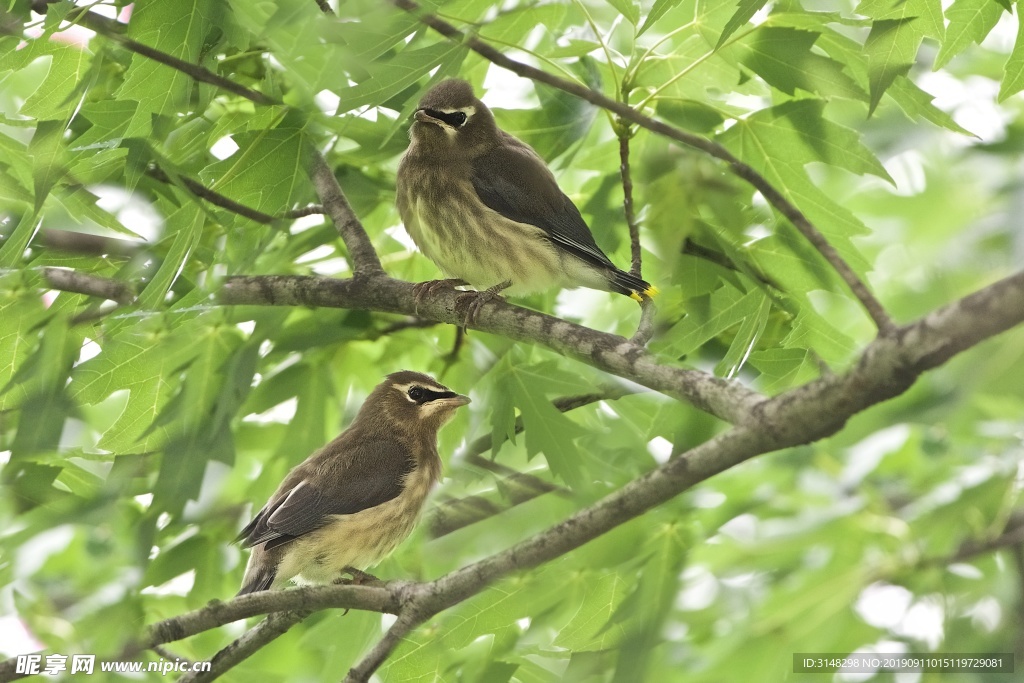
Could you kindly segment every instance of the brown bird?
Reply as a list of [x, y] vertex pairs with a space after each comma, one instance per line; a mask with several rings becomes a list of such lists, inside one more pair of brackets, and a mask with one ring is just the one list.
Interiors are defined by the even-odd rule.
[[370, 393], [351, 425], [342, 434], [292, 469], [268, 502], [238, 536], [238, 541], [252, 548], [239, 595], [283, 586], [292, 578], [304, 583], [331, 583], [347, 573], [357, 578], [367, 577], [362, 571], [388, 556], [413, 530], [427, 495], [440, 477], [442, 465], [437, 449], [437, 431], [454, 416], [456, 409], [471, 402], [468, 397], [457, 394], [421, 372], [401, 371], [390, 375]]
[[397, 172], [397, 207], [406, 229], [419, 248], [450, 279], [420, 284], [416, 297], [444, 283], [451, 286], [469, 284], [484, 290], [483, 302], [502, 291], [514, 296], [563, 287], [585, 287], [621, 293], [642, 302], [658, 290], [642, 279], [618, 268], [596, 243], [579, 210], [563, 192], [541, 157], [527, 144], [499, 128], [487, 106], [475, 96], [469, 82], [449, 78], [425, 93], [414, 115], [409, 145]]

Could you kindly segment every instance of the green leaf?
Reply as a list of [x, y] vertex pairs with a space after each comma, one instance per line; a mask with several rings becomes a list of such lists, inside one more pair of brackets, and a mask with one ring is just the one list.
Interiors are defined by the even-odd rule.
[[567, 625], [559, 631], [554, 644], [574, 652], [604, 650], [618, 646], [623, 639], [625, 631], [621, 624], [610, 624], [613, 616], [624, 600], [631, 584], [616, 572], [610, 573], [588, 573], [581, 578], [582, 593], [577, 610]]
[[240, 149], [230, 157], [209, 166], [202, 171], [201, 177], [209, 182], [211, 189], [251, 208], [273, 215], [282, 213], [293, 205], [309, 186], [306, 173], [307, 161], [304, 135], [300, 129], [279, 128], [271, 130], [238, 135], [234, 138]]
[[743, 293], [730, 286], [723, 286], [713, 293], [709, 299], [693, 303], [687, 316], [666, 333], [658, 346], [663, 352], [678, 356], [687, 355], [710, 340], [744, 321], [750, 317], [756, 316], [764, 296], [758, 289]]
[[140, 111], [138, 102], [127, 100], [109, 100], [89, 103], [82, 107], [81, 114], [92, 123], [92, 127], [71, 143], [71, 148], [76, 150], [107, 146], [118, 143], [125, 137], [147, 138], [151, 133], [150, 113]]
[[538, 26], [545, 26], [549, 30], [553, 30], [561, 25], [567, 13], [567, 6], [563, 4], [547, 4], [517, 8], [502, 13], [493, 20], [481, 27], [480, 33], [482, 37], [508, 43], [517, 44]]
[[856, 13], [870, 17], [874, 20], [897, 21], [916, 19], [913, 23], [924, 34], [941, 42], [945, 32], [945, 24], [942, 12], [942, 5], [941, 0], [862, 0], [856, 9]]
[[798, 90], [830, 96], [861, 100], [868, 100], [867, 94], [846, 74], [842, 63], [813, 52], [812, 48], [820, 34], [786, 27], [774, 27], [766, 26], [760, 28], [749, 41], [737, 47], [740, 62], [756, 73], [772, 86], [790, 95], [794, 95]]
[[59, 119], [66, 122], [80, 102], [81, 95], [76, 93], [80, 86], [80, 82], [91, 63], [91, 54], [84, 49], [36, 39], [30, 47], [30, 56], [47, 55], [51, 61], [46, 77], [42, 80], [34, 94], [26, 100], [20, 111], [22, 115], [42, 120], [47, 119]]
[[766, 327], [771, 309], [771, 301], [763, 293], [756, 314], [748, 316], [744, 319], [732, 341], [727, 352], [715, 369], [716, 375], [731, 379], [736, 376], [746, 362], [750, 354], [758, 342]]
[[794, 348], [775, 348], [756, 351], [749, 356], [749, 363], [762, 373], [758, 383], [764, 391], [770, 394], [813, 379], [818, 376], [818, 369], [810, 352], [806, 349]]
[[639, 4], [634, 0], [604, 0], [614, 8], [628, 21], [635, 27], [639, 21], [640, 11]]
[[[198, 65], [203, 43], [213, 26], [213, 20], [218, 16], [217, 3], [213, 0], [185, 0], [171, 3], [160, 0], [144, 0], [135, 4], [128, 27], [128, 36], [135, 41], [188, 63]], [[119, 100], [136, 100], [142, 111], [171, 115], [190, 109], [190, 98], [196, 82], [187, 74], [140, 54], [134, 54], [124, 81], [118, 92]]]
[[866, 227], [850, 211], [830, 197], [812, 182], [802, 166], [817, 159], [859, 173], [872, 173], [888, 180], [888, 175], [875, 156], [860, 144], [857, 135], [848, 129], [820, 117], [820, 104], [812, 101], [797, 101], [762, 111], [738, 123], [718, 137], [722, 144], [760, 173], [790, 201], [800, 208], [855, 270], [862, 273], [869, 267], [868, 262], [853, 244], [850, 238], [867, 232]]
[[65, 127], [61, 121], [40, 121], [28, 147], [28, 152], [33, 162], [33, 171], [35, 210], [39, 211], [50, 192], [66, 171], [65, 164], [66, 152], [62, 140]]
[[887, 92], [893, 99], [904, 113], [913, 121], [923, 119], [937, 126], [962, 134], [977, 137], [969, 131], [961, 126], [947, 113], [932, 104], [934, 97], [923, 90], [907, 77], [902, 76], [897, 78]]
[[1002, 102], [1011, 96], [1024, 89], [1024, 16], [1018, 7], [1018, 27], [1017, 36], [1012, 50], [1004, 68], [1004, 72], [997, 101]]
[[17, 372], [32, 354], [38, 343], [38, 328], [51, 315], [42, 304], [41, 298], [30, 288], [22, 285], [18, 276], [10, 275], [0, 281], [0, 318], [6, 322], [0, 326], [0, 410], [13, 410], [25, 396], [23, 387], [15, 387], [11, 383]]
[[996, 24], [1002, 14], [1003, 9], [993, 0], [956, 0], [946, 11], [946, 16], [949, 21], [944, 41], [935, 59], [933, 69], [938, 70], [969, 46], [972, 42], [980, 44]]
[[856, 351], [857, 347], [853, 340], [838, 330], [816, 313], [808, 306], [803, 306], [794, 322], [792, 331], [783, 342], [783, 346], [812, 349], [828, 362], [838, 364], [845, 363]]
[[681, 3], [683, 0], [656, 0], [637, 33], [638, 38], [645, 32], [656, 24], [659, 19], [672, 9]]
[[169, 231], [173, 236], [172, 243], [157, 272], [139, 295], [138, 300], [139, 305], [144, 308], [155, 308], [163, 302], [165, 296], [183, 269], [189, 256], [201, 237], [206, 216], [199, 205], [189, 203], [173, 213], [167, 220]]
[[869, 115], [874, 112], [884, 93], [898, 76], [906, 76], [915, 60], [923, 35], [916, 24], [917, 18], [893, 20], [875, 20], [865, 44], [865, 51], [868, 57], [870, 92], [870, 102]]
[[344, 88], [337, 93], [340, 99], [338, 114], [369, 105], [379, 106], [390, 100], [415, 84], [441, 63], [456, 58], [464, 58], [466, 49], [457, 43], [445, 41], [422, 48], [415, 49], [407, 48], [396, 56], [386, 61], [368, 65], [369, 77], [356, 85]]
[[31, 368], [32, 372], [26, 383], [28, 395], [20, 406], [18, 425], [11, 447], [12, 459], [17, 460], [29, 455], [56, 451], [65, 422], [72, 412], [73, 406], [65, 391], [68, 374], [82, 342], [81, 334], [70, 327], [67, 318], [63, 316], [53, 316], [43, 330], [38, 350], [26, 362], [22, 369]]
[[743, 26], [761, 9], [767, 4], [767, 0], [739, 0], [737, 9], [727, 22], [723, 30], [715, 47], [716, 50], [721, 48], [731, 35], [738, 29]]
[[0, 247], [0, 268], [13, 268], [23, 261], [25, 251], [42, 222], [37, 218], [38, 214], [27, 212], [22, 214], [17, 224], [11, 232], [3, 235], [4, 240]]

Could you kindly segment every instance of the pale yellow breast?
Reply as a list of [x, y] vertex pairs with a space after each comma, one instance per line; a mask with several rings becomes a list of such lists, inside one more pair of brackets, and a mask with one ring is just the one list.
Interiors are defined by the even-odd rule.
[[282, 582], [290, 578], [299, 583], [329, 583], [340, 577], [345, 567], [364, 569], [374, 566], [392, 552], [414, 529], [425, 501], [434, 483], [434, 477], [428, 468], [419, 467], [408, 475], [403, 493], [397, 497], [378, 506], [349, 515], [336, 515], [328, 525], [293, 542], [278, 568], [277, 581]]

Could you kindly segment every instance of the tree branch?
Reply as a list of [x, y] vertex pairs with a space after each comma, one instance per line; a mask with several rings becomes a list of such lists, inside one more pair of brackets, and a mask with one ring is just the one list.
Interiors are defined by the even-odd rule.
[[262, 212], [239, 203], [223, 195], [212, 190], [195, 180], [184, 176], [176, 175], [173, 179], [157, 165], [152, 165], [145, 171], [147, 175], [161, 182], [174, 185], [180, 184], [194, 195], [220, 207], [249, 219], [262, 224], [271, 224], [276, 220], [274, 216]]
[[54, 267], [43, 267], [41, 271], [45, 280], [50, 287], [57, 290], [94, 296], [114, 301], [122, 305], [131, 305], [135, 300], [135, 295], [130, 286], [123, 282], [69, 269]]
[[758, 455], [777, 449], [818, 440], [837, 432], [854, 413], [906, 391], [921, 374], [967, 348], [1024, 321], [1024, 271], [947, 306], [887, 337], [879, 337], [867, 347], [856, 366], [845, 375], [826, 377], [758, 404], [749, 423], [734, 427], [656, 469], [555, 526], [507, 550], [423, 585], [425, 603], [434, 614], [480, 591], [498, 579], [559, 557], [718, 473]]
[[[349, 253], [350, 263], [355, 278], [383, 276], [384, 271], [379, 258], [364, 228], [348, 202], [332, 170], [322, 155], [318, 151], [310, 149], [309, 174], [326, 213], [330, 216], [343, 240]], [[415, 310], [402, 311], [415, 316]]]
[[615, 114], [622, 119], [696, 149], [727, 163], [730, 171], [757, 189], [765, 199], [790, 221], [833, 267], [865, 309], [883, 336], [895, 331], [895, 325], [881, 304], [852, 269], [804, 214], [765, 178], [749, 165], [741, 161], [724, 147], [710, 140], [687, 132], [647, 116], [624, 103], [618, 102], [597, 91], [512, 59], [476, 37], [468, 36], [449, 23], [432, 14], [425, 12], [414, 0], [391, 0], [395, 6], [414, 15], [422, 23], [448, 38], [464, 45], [489, 61], [522, 77], [546, 84], [578, 97]]
[[[520, 341], [543, 344], [559, 353], [685, 401], [728, 422], [737, 423], [746, 420], [754, 406], [762, 400], [761, 395], [744, 387], [739, 383], [720, 379], [703, 372], [666, 365], [644, 348], [620, 336], [601, 332], [495, 299], [481, 307], [469, 327]], [[306, 276], [261, 276], [228, 278], [220, 292], [219, 301], [224, 304], [318, 306], [400, 313], [461, 325], [468, 324], [456, 310], [460, 292], [440, 289], [423, 298], [417, 307], [411, 283], [381, 275], [371, 278], [340, 279]]]
[[[69, 13], [66, 20], [73, 23], [78, 23], [138, 54], [188, 75], [194, 80], [209, 84], [247, 99], [257, 104], [266, 105], [274, 105], [282, 103], [262, 93], [248, 88], [197, 65], [188, 62], [128, 38], [121, 32], [123, 25], [116, 21], [90, 11], [86, 8], [80, 8]], [[42, 0], [33, 0], [32, 9], [40, 14], [45, 14], [52, 1]]]
[[616, 126], [616, 133], [619, 139], [620, 169], [621, 182], [624, 194], [623, 206], [625, 217], [629, 231], [631, 247], [631, 266], [630, 273], [637, 277], [642, 277], [642, 256], [639, 232], [639, 227], [636, 221], [633, 198], [633, 186], [630, 165], [630, 143], [631, 127], [619, 119]]
[[178, 640], [243, 619], [273, 612], [307, 612], [330, 608], [355, 609], [385, 613], [397, 614], [400, 608], [399, 595], [406, 582], [397, 581], [379, 585], [339, 585], [302, 587], [284, 591], [263, 591], [237, 597], [227, 602], [213, 601], [199, 609], [158, 622], [148, 627], [142, 639], [126, 648], [124, 656], [128, 657], [142, 650]]
[[274, 612], [226, 647], [216, 653], [210, 661], [211, 666], [209, 671], [199, 672], [193, 671], [186, 673], [178, 679], [178, 683], [206, 683], [214, 680], [238, 664], [254, 654], [260, 649], [288, 631], [293, 626], [307, 617], [311, 613], [298, 611]]
[[366, 683], [372, 675], [394, 650], [405, 636], [436, 612], [425, 613], [415, 606], [415, 603], [410, 603], [403, 611], [385, 635], [363, 658], [359, 663], [350, 670], [344, 679], [344, 683]]

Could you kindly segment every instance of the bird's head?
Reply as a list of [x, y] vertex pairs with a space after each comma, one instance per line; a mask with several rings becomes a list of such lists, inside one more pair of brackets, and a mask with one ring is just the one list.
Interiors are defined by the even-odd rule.
[[413, 116], [414, 120], [410, 133], [413, 140], [436, 151], [459, 152], [471, 155], [488, 148], [499, 141], [498, 129], [492, 114], [485, 104], [475, 96], [471, 85], [462, 79], [448, 79], [431, 88], [422, 98]]
[[360, 412], [360, 418], [371, 421], [378, 427], [431, 437], [453, 417], [456, 410], [470, 402], [468, 397], [456, 393], [425, 374], [404, 370], [389, 375], [374, 390], [367, 399]]

